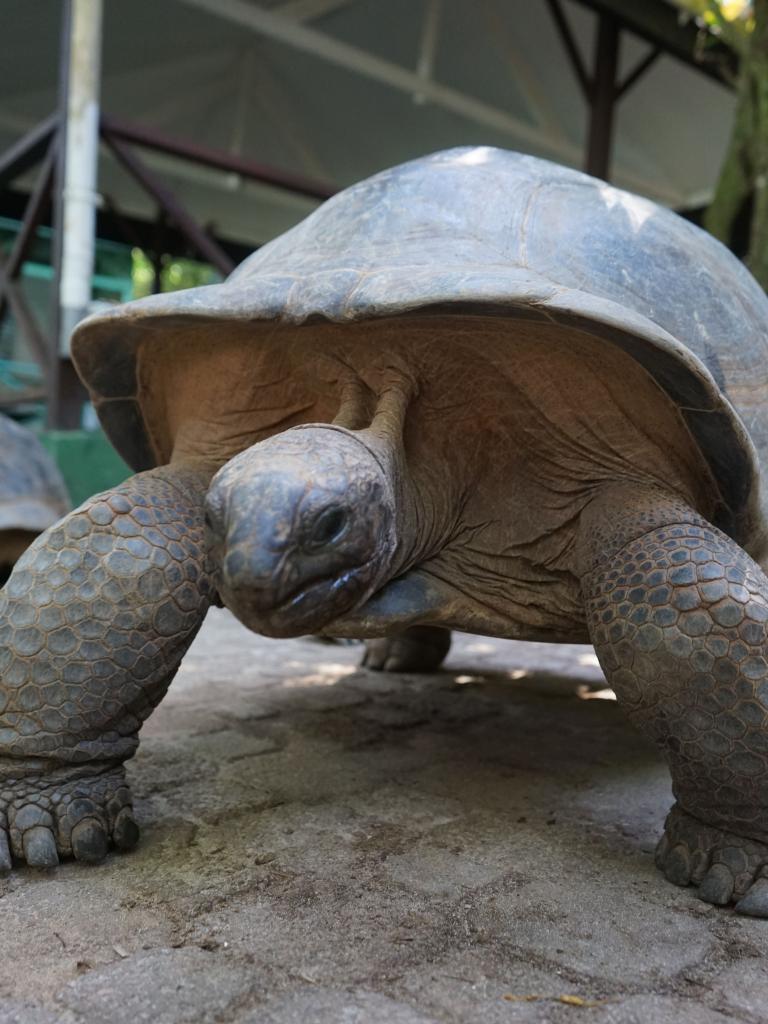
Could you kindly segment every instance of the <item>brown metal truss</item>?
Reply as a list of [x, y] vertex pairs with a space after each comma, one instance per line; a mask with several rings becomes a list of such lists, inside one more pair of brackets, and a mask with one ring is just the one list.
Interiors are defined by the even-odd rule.
[[[54, 426], [73, 426], [78, 420], [76, 405], [82, 400], [69, 359], [59, 356], [55, 328], [48, 338], [24, 297], [18, 280], [39, 226], [57, 190], [56, 179], [63, 132], [58, 117], [52, 116], [39, 124], [0, 157], [0, 187], [6, 186], [39, 163], [40, 169], [32, 192], [24, 204], [20, 228], [8, 256], [0, 261], [0, 320], [10, 312], [42, 371]], [[137, 147], [154, 150], [318, 200], [329, 198], [336, 191], [332, 186], [238, 156], [167, 137], [159, 133], [104, 116], [99, 127], [102, 141], [139, 185], [158, 204], [159, 216], [156, 228], [166, 234], [166, 224], [175, 226], [174, 243], [183, 241], [190, 252], [213, 265], [223, 276], [229, 274], [238, 261], [197, 221], [166, 184], [151, 170], [136, 152]], [[138, 236], [135, 223], [112, 207], [108, 215], [131, 244], [147, 245], [147, 238]], [[8, 394], [0, 393], [0, 406], [39, 400], [44, 394], [37, 388]], [[54, 292], [58, 292], [58, 273], [54, 276]]]
[[[616, 103], [637, 83], [663, 53], [667, 53], [726, 85], [732, 85], [736, 58], [731, 50], [723, 46], [717, 47], [714, 58], [708, 63], [701, 63], [697, 56], [698, 30], [691, 24], [680, 24], [674, 10], [668, 4], [655, 2], [629, 3], [624, 0], [574, 0], [597, 15], [597, 31], [593, 69], [587, 68], [560, 0], [546, 0], [555, 27], [588, 107], [589, 115], [584, 167], [589, 174], [605, 179], [609, 179], [614, 119]], [[621, 36], [627, 30], [650, 44], [651, 49], [621, 81], [617, 77]]]
[[[37, 125], [0, 158], [0, 183], [6, 183], [29, 170], [37, 163], [42, 163], [33, 190], [27, 201], [19, 231], [8, 256], [0, 261], [0, 321], [9, 310], [42, 371], [47, 391], [54, 349], [52, 340], [48, 338], [28, 304], [19, 283], [20, 273], [36, 234], [37, 229], [51, 200], [58, 146], [57, 118], [51, 117]], [[39, 400], [39, 389], [27, 389], [0, 396], [0, 403], [7, 405]]]
[[701, 31], [691, 19], [681, 21], [681, 12], [664, 0], [573, 0], [578, 4], [588, 8], [599, 16], [612, 18], [622, 31], [627, 31], [646, 42], [651, 46], [727, 86], [732, 86], [738, 69], [738, 57], [731, 48], [709, 36], [705, 55], [701, 50]]
[[57, 115], [51, 115], [37, 125], [7, 150], [0, 155], [0, 188], [21, 175], [38, 163], [48, 150], [51, 140], [58, 123]]
[[227, 276], [234, 268], [234, 263], [207, 231], [197, 222], [177, 198], [171, 189], [162, 183], [133, 150], [133, 149], [117, 137], [102, 129], [102, 137], [113, 154], [150, 197], [157, 202], [158, 206], [177, 226], [203, 258], [218, 270], [223, 276]]
[[120, 140], [218, 170], [238, 174], [260, 183], [270, 185], [310, 198], [322, 201], [331, 197], [337, 190], [334, 186], [310, 177], [281, 169], [221, 150], [203, 146], [184, 140], [169, 137], [155, 130], [116, 119], [110, 116], [101, 116], [102, 132]]

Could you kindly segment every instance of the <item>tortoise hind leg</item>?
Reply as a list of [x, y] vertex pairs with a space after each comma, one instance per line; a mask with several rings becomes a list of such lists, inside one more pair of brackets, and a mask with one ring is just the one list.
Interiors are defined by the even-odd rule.
[[0, 597], [0, 867], [10, 868], [10, 853], [32, 865], [52, 866], [61, 854], [92, 862], [103, 858], [110, 839], [119, 848], [131, 847], [138, 837], [122, 763], [136, 752], [140, 725], [160, 701], [206, 613], [212, 591], [205, 564], [203, 501], [209, 477], [194, 472], [165, 467], [135, 476], [116, 489], [94, 497], [40, 536], [20, 559]]
[[425, 673], [437, 671], [447, 655], [451, 644], [451, 631], [443, 627], [427, 626], [413, 626], [393, 635], [366, 641], [365, 652], [361, 663], [363, 667], [378, 671]]
[[677, 499], [652, 490], [618, 486], [603, 492], [584, 512], [580, 533], [583, 589], [590, 632], [601, 665], [626, 712], [664, 752], [670, 764], [676, 805], [668, 816], [656, 861], [671, 882], [698, 885], [700, 898], [719, 905], [738, 900], [738, 912], [768, 917], [768, 578], [738, 545]]

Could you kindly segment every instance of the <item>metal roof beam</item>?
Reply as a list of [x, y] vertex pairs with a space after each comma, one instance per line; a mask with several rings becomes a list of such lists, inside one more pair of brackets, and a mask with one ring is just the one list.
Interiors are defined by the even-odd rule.
[[334, 186], [312, 179], [301, 174], [281, 170], [233, 153], [222, 151], [193, 142], [170, 137], [156, 130], [103, 115], [101, 119], [102, 130], [111, 139], [136, 145], [231, 174], [236, 174], [251, 180], [321, 201], [331, 197], [337, 190]]
[[519, 140], [558, 155], [567, 161], [578, 164], [581, 158], [580, 148], [566, 140], [554, 138], [529, 123], [516, 118], [505, 111], [473, 98], [453, 88], [423, 77], [415, 72], [311, 28], [291, 22], [285, 18], [243, 0], [180, 0], [186, 4], [224, 18], [284, 44], [413, 96], [421, 94], [432, 103], [477, 123], [515, 137]]
[[570, 61], [572, 69], [585, 98], [589, 103], [593, 89], [593, 82], [587, 69], [574, 36], [572, 32], [566, 16], [558, 0], [547, 0], [551, 15], [561, 41]]
[[50, 115], [25, 134], [23, 138], [17, 141], [8, 149], [0, 155], [0, 188], [25, 173], [43, 158], [49, 145], [56, 126], [56, 115]]
[[[433, 104], [474, 122], [512, 136], [519, 142], [531, 145], [576, 166], [580, 166], [583, 158], [581, 147], [566, 139], [554, 137], [537, 127], [510, 115], [506, 112], [433, 80], [424, 80], [417, 73], [311, 28], [293, 22], [244, 0], [179, 0], [188, 5], [247, 28], [286, 45], [411, 95], [422, 93]], [[658, 182], [654, 183], [625, 170], [621, 177], [626, 186], [647, 194], [654, 194], [662, 201], [675, 201]]]
[[662, 50], [658, 47], [653, 47], [636, 65], [626, 76], [623, 80], [616, 85], [616, 99], [620, 98], [633, 87], [636, 82], [642, 77], [657, 60], [661, 56]]
[[635, 0], [572, 0], [600, 14], [614, 17], [621, 28], [629, 31], [662, 51], [727, 86], [732, 86], [738, 63], [737, 55], [723, 43], [708, 47], [709, 57], [705, 60], [697, 59], [699, 30], [692, 21], [681, 22], [679, 10], [662, 0], [644, 0], [640, 3]]
[[355, 0], [285, 0], [287, 1], [272, 10], [273, 13], [293, 21], [300, 22], [311, 21], [322, 17], [339, 9], [350, 5]]
[[567, 134], [560, 118], [546, 94], [535, 68], [524, 54], [518, 38], [505, 21], [500, 8], [506, 4], [506, 0], [493, 0], [493, 2], [479, 5], [477, 14], [484, 19], [486, 26], [486, 35], [489, 47], [494, 47], [501, 56], [515, 85], [520, 91], [527, 105], [533, 121], [542, 129], [556, 135]]
[[[420, 52], [416, 69], [417, 76], [424, 80], [432, 80], [437, 52], [442, 8], [442, 0], [426, 0], [425, 12], [420, 45]], [[414, 102], [422, 105], [426, 100], [425, 94], [421, 92], [413, 96]]]
[[165, 185], [121, 139], [102, 127], [102, 137], [117, 158], [139, 184], [158, 204], [163, 212], [167, 214], [205, 260], [214, 266], [223, 276], [227, 276], [234, 268], [234, 263], [210, 235], [192, 216], [178, 199], [173, 189]]

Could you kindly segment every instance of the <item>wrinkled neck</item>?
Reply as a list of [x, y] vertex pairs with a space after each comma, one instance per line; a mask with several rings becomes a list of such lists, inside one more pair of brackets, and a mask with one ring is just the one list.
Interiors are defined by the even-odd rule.
[[444, 500], [445, 473], [437, 453], [434, 460], [419, 460], [418, 472], [410, 465], [405, 440], [409, 415], [412, 415], [416, 388], [412, 382], [396, 378], [382, 389], [369, 425], [361, 429], [349, 429], [349, 433], [368, 449], [376, 460], [390, 484], [395, 518], [396, 542], [390, 569], [390, 580], [420, 563], [442, 548], [451, 529], [453, 520]]
[[392, 560], [388, 568], [388, 575], [390, 579], [404, 572], [414, 562], [414, 551], [418, 541], [417, 525], [422, 518], [419, 511], [421, 504], [420, 496], [410, 473], [402, 442], [399, 438], [390, 437], [370, 427], [350, 432], [375, 458], [389, 484], [394, 517], [395, 543], [392, 554]]

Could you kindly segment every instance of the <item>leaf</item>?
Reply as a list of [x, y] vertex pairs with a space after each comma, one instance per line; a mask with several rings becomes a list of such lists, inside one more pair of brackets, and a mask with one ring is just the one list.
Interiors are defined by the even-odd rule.
[[581, 995], [557, 995], [557, 1002], [564, 1002], [566, 1007], [600, 1007], [608, 1001], [607, 999], [583, 999]]
[[503, 995], [503, 999], [510, 1002], [524, 1002], [547, 1001], [559, 1002], [563, 1004], [576, 1007], [591, 1008], [597, 1007], [603, 1005], [610, 1000], [589, 1000], [576, 995], [567, 994], [556, 996], [550, 996], [535, 994], [516, 994], [508, 993]]

